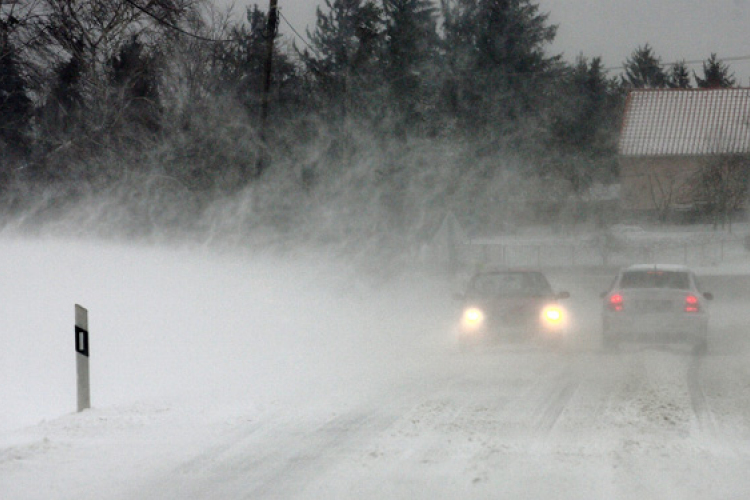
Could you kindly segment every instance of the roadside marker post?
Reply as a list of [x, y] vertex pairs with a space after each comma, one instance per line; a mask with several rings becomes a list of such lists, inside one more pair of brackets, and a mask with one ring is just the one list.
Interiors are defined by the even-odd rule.
[[77, 304], [75, 306], [75, 340], [77, 375], [77, 408], [79, 412], [90, 408], [90, 388], [89, 365], [89, 342], [88, 319], [88, 310]]

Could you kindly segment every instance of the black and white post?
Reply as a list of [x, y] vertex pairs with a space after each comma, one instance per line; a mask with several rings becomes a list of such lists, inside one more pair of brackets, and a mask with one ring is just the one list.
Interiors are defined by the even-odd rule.
[[90, 408], [90, 392], [89, 369], [89, 343], [88, 320], [88, 310], [77, 304], [75, 306], [75, 341], [77, 372], [77, 407], [79, 412]]

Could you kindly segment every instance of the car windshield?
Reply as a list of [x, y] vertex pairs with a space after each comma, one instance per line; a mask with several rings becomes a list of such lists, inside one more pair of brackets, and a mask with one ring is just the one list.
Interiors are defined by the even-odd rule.
[[474, 278], [469, 288], [469, 293], [473, 295], [488, 296], [535, 296], [551, 294], [552, 292], [551, 288], [545, 277], [541, 274], [537, 272], [510, 272], [508, 273], [491, 273], [479, 275]]
[[625, 271], [620, 282], [620, 288], [628, 289], [637, 288], [657, 288], [680, 289], [689, 289], [690, 285], [689, 277], [687, 272], [656, 270], [650, 270], [646, 271]]

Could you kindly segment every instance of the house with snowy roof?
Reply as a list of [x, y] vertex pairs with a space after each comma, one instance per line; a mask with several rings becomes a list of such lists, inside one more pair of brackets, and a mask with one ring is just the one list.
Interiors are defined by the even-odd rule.
[[619, 142], [620, 192], [622, 210], [632, 213], [648, 213], [666, 217], [669, 212], [695, 211], [710, 202], [711, 191], [705, 187], [707, 168], [720, 162], [750, 156], [750, 89], [697, 89], [633, 90], [628, 95]]

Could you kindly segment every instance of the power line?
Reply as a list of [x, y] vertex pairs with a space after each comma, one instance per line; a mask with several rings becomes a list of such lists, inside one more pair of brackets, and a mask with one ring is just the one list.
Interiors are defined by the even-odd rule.
[[[692, 60], [688, 61], [679, 61], [667, 63], [660, 63], [659, 66], [662, 67], [670, 67], [679, 64], [692, 65], [701, 64], [707, 61], [705, 60]], [[750, 54], [745, 56], [740, 56], [721, 58], [717, 60], [720, 62], [731, 62], [746, 61], [750, 61]], [[622, 66], [605, 68], [605, 71], [609, 71], [622, 70], [626, 69], [626, 66]]]
[[[317, 55], [318, 55], [318, 51], [303, 37], [299, 33], [283, 14], [280, 8], [279, 13], [280, 16], [298, 39], [302, 41], [305, 45]], [[681, 63], [688, 65], [702, 64], [706, 60], [693, 60], [689, 61], [682, 61], [660, 64], [660, 66], [665, 67], [674, 66]], [[750, 55], [729, 57], [719, 59], [720, 62], [750, 61]], [[604, 71], [626, 70], [624, 64], [623, 66], [604, 68]]]
[[[126, 0], [124, 1], [158, 22], [184, 35], [203, 41], [215, 43], [227, 43], [236, 42], [236, 40], [230, 39], [216, 39], [189, 32], [170, 22], [156, 15], [138, 4], [133, 0]], [[304, 38], [284, 15], [281, 9], [277, 9], [280, 16], [291, 30], [295, 36], [317, 55], [318, 55], [317, 50]]]
[[[203, 36], [186, 30], [153, 13], [133, 0], [124, 0], [129, 4], [161, 24], [186, 36], [199, 40], [214, 43], [231, 43], [237, 41], [232, 39], [217, 39]], [[277, 12], [293, 33], [300, 41], [317, 55], [317, 51], [298, 31], [284, 15], [280, 8]], [[684, 61], [685, 60], [666, 63], [661, 63], [660, 67], [670, 67], [679, 64], [692, 65], [705, 63], [705, 60], [696, 60]], [[735, 62], [750, 61], [750, 55], [741, 56], [727, 57], [719, 59], [720, 62]], [[605, 71], [621, 71], [626, 69], [625, 65], [620, 66], [604, 68]]]
[[319, 56], [317, 51], [306, 39], [302, 37], [299, 33], [283, 14], [280, 8], [279, 10], [280, 17], [281, 17], [296, 36], [298, 38], [311, 50], [318, 56]]
[[170, 22], [165, 19], [158, 16], [138, 4], [133, 0], [125, 0], [125, 2], [129, 4], [161, 24], [182, 34], [198, 40], [214, 43], [229, 43], [234, 42], [237, 40], [227, 39], [216, 39], [189, 32]]

